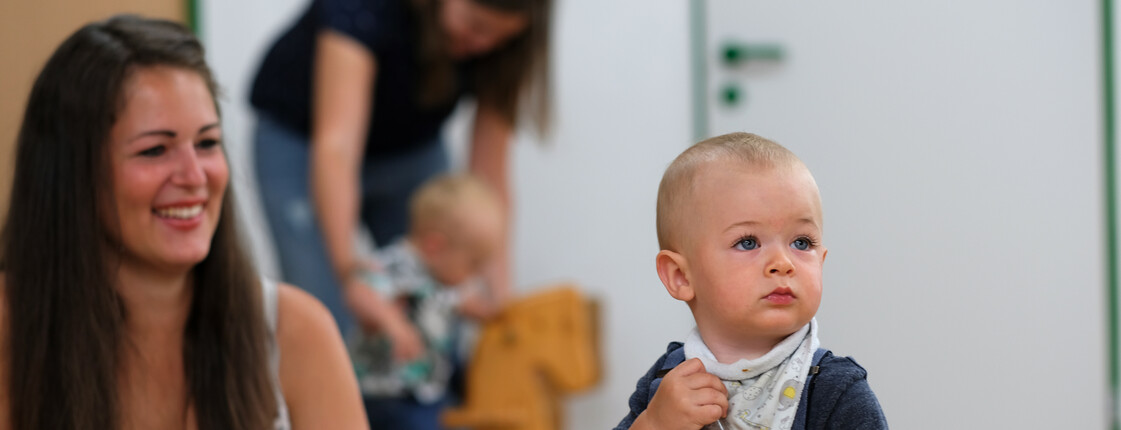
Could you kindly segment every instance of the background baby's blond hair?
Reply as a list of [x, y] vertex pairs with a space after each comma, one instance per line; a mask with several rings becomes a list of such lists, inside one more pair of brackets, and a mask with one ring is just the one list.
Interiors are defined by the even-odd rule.
[[446, 227], [459, 210], [468, 205], [478, 205], [497, 209], [500, 205], [499, 198], [493, 189], [478, 177], [468, 174], [445, 174], [433, 178], [424, 183], [413, 195], [410, 201], [410, 233], [416, 234]]

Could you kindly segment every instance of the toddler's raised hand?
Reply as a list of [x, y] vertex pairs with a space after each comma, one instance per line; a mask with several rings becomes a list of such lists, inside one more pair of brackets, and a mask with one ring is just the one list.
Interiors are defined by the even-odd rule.
[[722, 382], [715, 376], [706, 372], [704, 366], [699, 359], [694, 358], [686, 361], [672, 369], [663, 379], [648, 407], [636, 420], [632, 429], [642, 428], [664, 430], [695, 430], [714, 422], [726, 415], [728, 407], [727, 391]]

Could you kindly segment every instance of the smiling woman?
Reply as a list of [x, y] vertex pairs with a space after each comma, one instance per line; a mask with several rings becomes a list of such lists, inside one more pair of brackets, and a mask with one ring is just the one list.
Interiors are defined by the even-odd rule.
[[121, 15], [82, 27], [57, 49], [37, 79], [31, 93], [17, 143], [16, 171], [9, 215], [0, 244], [0, 428], [189, 428], [257, 429], [268, 428], [365, 428], [361, 404], [342, 342], [326, 309], [311, 297], [291, 287], [260, 280], [240, 246], [219, 117], [214, 97], [216, 87], [198, 41], [178, 23]]

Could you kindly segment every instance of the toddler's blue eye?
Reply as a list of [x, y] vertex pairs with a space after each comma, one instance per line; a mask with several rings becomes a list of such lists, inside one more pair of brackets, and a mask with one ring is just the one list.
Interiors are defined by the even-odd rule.
[[734, 244], [734, 248], [745, 251], [754, 249], [758, 248], [758, 242], [756, 238], [752, 237], [744, 237], [739, 240]]
[[811, 241], [805, 238], [799, 238], [794, 240], [791, 244], [792, 248], [803, 251], [809, 249], [812, 244]]

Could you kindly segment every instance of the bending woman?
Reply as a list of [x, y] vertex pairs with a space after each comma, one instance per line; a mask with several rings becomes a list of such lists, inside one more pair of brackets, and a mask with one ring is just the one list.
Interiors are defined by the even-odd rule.
[[359, 393], [341, 340], [327, 310], [312, 297], [295, 288], [260, 280], [240, 246], [213, 80], [200, 43], [182, 26], [172, 22], [121, 16], [83, 26], [56, 50], [33, 85], [18, 139], [16, 166], [10, 210], [0, 243], [0, 429], [127, 428], [283, 429], [366, 428]]
[[[508, 160], [511, 134], [525, 95], [532, 92], [537, 120], [543, 120], [545, 113], [550, 0], [314, 0], [297, 22], [271, 47], [256, 78], [251, 99], [259, 117], [256, 145], [257, 178], [285, 280], [306, 288], [329, 307], [343, 329], [351, 325], [347, 305], [369, 307], [369, 289], [347, 287], [358, 283], [355, 270], [363, 266], [352, 245], [361, 220], [379, 245], [389, 245], [406, 231], [407, 199], [422, 181], [448, 169], [447, 153], [439, 136], [443, 124], [463, 95], [473, 94], [477, 101], [468, 167], [498, 190], [509, 208]], [[505, 246], [489, 278], [495, 303], [501, 303], [509, 293], [509, 259]], [[365, 327], [374, 328], [376, 321], [359, 321]]]

